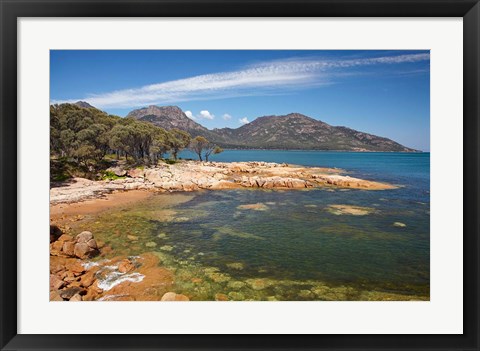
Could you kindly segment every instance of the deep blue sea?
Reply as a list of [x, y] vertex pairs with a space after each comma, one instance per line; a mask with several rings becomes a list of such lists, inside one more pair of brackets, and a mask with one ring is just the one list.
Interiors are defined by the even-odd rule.
[[[219, 292], [232, 300], [368, 300], [429, 299], [430, 280], [430, 153], [366, 153], [299, 151], [227, 150], [211, 157], [211, 161], [264, 161], [302, 165], [340, 168], [353, 177], [386, 182], [397, 185], [398, 189], [377, 191], [342, 189], [292, 190], [241, 190], [203, 191], [178, 196], [188, 196], [185, 201], [169, 207], [179, 220], [165, 221], [159, 219], [159, 213], [169, 194], [161, 194], [148, 203], [122, 210], [121, 214], [106, 214], [110, 219], [99, 220], [103, 228], [94, 228], [107, 242], [109, 233], [127, 227], [134, 233], [156, 243], [159, 255], [176, 273], [177, 290], [197, 300], [213, 300]], [[339, 214], [331, 210], [332, 205], [348, 205], [364, 207], [371, 211], [366, 215]], [[264, 203], [264, 211], [244, 210], [241, 205]], [[182, 153], [182, 158], [194, 158], [192, 154]], [[115, 227], [105, 226], [106, 222], [115, 223]], [[125, 248], [131, 249], [130, 244], [124, 243]]]

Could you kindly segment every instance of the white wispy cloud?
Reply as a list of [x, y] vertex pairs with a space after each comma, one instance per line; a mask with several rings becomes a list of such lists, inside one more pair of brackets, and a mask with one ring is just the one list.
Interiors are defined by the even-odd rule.
[[211, 113], [207, 110], [203, 110], [201, 111], [196, 115], [193, 114], [192, 111], [188, 110], [184, 112], [187, 117], [193, 120], [203, 119], [207, 119], [212, 120], [215, 118], [215, 115]]
[[229, 114], [225, 113], [222, 117], [224, 120], [228, 120], [232, 119], [232, 116]]
[[196, 120], [197, 119], [193, 114], [191, 111], [188, 110], [184, 112], [187, 117], [193, 120]]
[[139, 107], [154, 104], [176, 103], [176, 102], [251, 95], [261, 95], [284, 89], [300, 89], [314, 85], [321, 85], [330, 84], [331, 78], [343, 70], [356, 67], [382, 64], [386, 65], [426, 61], [431, 57], [427, 53], [378, 57], [337, 60], [313, 59], [291, 59], [266, 62], [246, 67], [241, 70], [200, 75], [188, 78], [148, 85], [141, 87], [88, 95], [69, 100], [53, 100], [52, 103], [86, 101], [99, 108], [126, 108]]
[[239, 119], [239, 123], [243, 124], [247, 124], [250, 123], [247, 117], [242, 117], [244, 118]]
[[199, 117], [205, 119], [213, 120], [216, 117], [207, 110], [203, 110], [201, 111], [200, 112]]

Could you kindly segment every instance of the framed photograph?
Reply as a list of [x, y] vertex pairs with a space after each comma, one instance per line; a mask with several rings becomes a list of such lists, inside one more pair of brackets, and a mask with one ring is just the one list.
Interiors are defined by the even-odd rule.
[[303, 1], [299, 2], [157, 1], [37, 1], [25, 2], [2, 1], [1, 170], [1, 350], [198, 349], [426, 349], [479, 350], [478, 290], [479, 272], [478, 182], [480, 11], [479, 1]]

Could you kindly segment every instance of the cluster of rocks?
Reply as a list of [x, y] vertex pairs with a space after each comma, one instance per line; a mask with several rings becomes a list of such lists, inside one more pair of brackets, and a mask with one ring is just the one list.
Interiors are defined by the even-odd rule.
[[56, 226], [52, 225], [50, 229], [50, 301], [77, 301], [92, 300], [103, 291], [98, 287], [95, 274], [97, 270], [94, 268], [87, 270], [82, 260], [94, 257], [100, 253], [99, 245], [91, 232], [85, 231], [77, 235], [75, 238], [67, 234], [63, 234], [61, 230]]
[[271, 189], [297, 189], [330, 186], [346, 188], [373, 190], [394, 189], [392, 185], [355, 178], [339, 174], [342, 170], [326, 168], [293, 166], [286, 164], [263, 162], [233, 162], [229, 163], [215, 162], [183, 161], [174, 164], [159, 164], [153, 167], [125, 169], [120, 166], [108, 170], [121, 178], [112, 180], [94, 181], [78, 178], [61, 186], [52, 188], [50, 192], [51, 203], [76, 202], [91, 198], [99, 197], [111, 192], [120, 190], [151, 189], [159, 191], [193, 191], [202, 189], [217, 190], [249, 187]]
[[91, 232], [85, 231], [79, 234], [74, 238], [71, 236], [66, 234], [62, 234], [57, 238], [54, 236], [57, 231], [56, 227], [52, 227], [50, 235], [50, 254], [54, 256], [74, 257], [82, 259], [94, 257], [99, 254], [99, 247]]
[[50, 256], [50, 301], [91, 301], [96, 299], [103, 291], [98, 285], [96, 274], [98, 267], [93, 267], [87, 270], [86, 267], [81, 260], [72, 258], [57, 256]]
[[90, 259], [97, 255], [103, 255], [100, 248], [108, 249], [108, 246], [104, 247], [102, 243], [98, 244], [91, 232], [85, 231], [79, 234], [75, 238], [62, 232], [57, 226], [52, 225], [50, 232], [50, 301], [132, 301], [137, 299], [144, 300], [179, 301], [190, 301], [187, 296], [166, 290], [171, 286], [173, 280], [170, 272], [158, 266], [158, 258], [151, 255], [143, 255], [143, 257], [119, 257], [93, 262]]

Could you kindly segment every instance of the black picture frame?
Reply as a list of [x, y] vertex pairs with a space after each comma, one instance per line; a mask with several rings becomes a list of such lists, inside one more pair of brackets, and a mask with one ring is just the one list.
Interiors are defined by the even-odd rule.
[[[479, 241], [478, 200], [479, 173], [480, 37], [480, 5], [477, 0], [324, 0], [261, 0], [257, 1], [251, 0], [124, 0], [116, 1], [62, 0], [0, 0], [1, 29], [0, 160], [0, 231], [0, 292], [0, 345], [2, 350], [118, 350], [243, 349], [257, 349], [400, 350], [479, 350]], [[35, 335], [17, 334], [17, 175], [17, 33], [17, 17], [162, 17], [387, 17], [463, 17], [463, 55], [464, 71], [463, 75], [464, 177], [464, 231], [463, 235], [464, 249], [463, 277], [464, 285], [464, 333], [460, 335]], [[451, 123], [455, 123], [457, 116], [452, 116]]]

